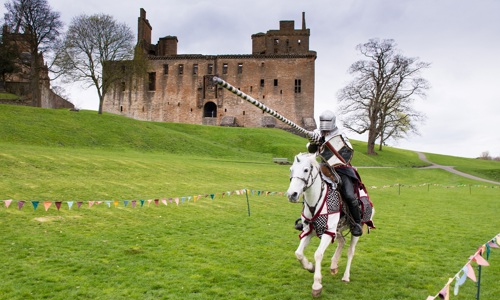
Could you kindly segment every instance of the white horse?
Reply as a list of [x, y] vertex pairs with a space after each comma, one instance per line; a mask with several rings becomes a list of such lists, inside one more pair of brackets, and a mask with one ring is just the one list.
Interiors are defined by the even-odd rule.
[[[317, 297], [321, 295], [322, 289], [322, 284], [321, 263], [326, 249], [337, 237], [338, 243], [335, 253], [332, 258], [330, 270], [332, 275], [338, 274], [338, 263], [344, 246], [346, 241], [342, 232], [349, 229], [349, 223], [346, 216], [341, 217], [341, 200], [340, 193], [336, 190], [329, 192], [331, 186], [324, 181], [321, 174], [320, 167], [315, 154], [301, 153], [295, 157], [294, 162], [290, 169], [290, 184], [287, 194], [289, 201], [295, 203], [299, 201], [301, 195], [303, 195], [304, 205], [301, 218], [304, 226], [300, 236], [300, 243], [295, 253], [296, 257], [304, 268], [314, 274], [314, 281], [312, 287], [312, 293], [313, 297]], [[315, 263], [309, 262], [304, 254], [304, 250], [307, 246], [312, 238], [313, 234], [320, 236], [321, 241], [314, 255]], [[350, 281], [350, 267], [354, 254], [356, 245], [359, 238], [351, 235], [351, 240], [348, 252], [348, 258], [346, 268], [342, 279], [345, 283]], [[370, 214], [369, 218], [370, 222], [375, 211], [370, 207]]]

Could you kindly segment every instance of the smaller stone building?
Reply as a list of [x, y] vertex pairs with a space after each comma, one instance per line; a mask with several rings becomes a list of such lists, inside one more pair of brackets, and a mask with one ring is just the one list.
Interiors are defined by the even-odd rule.
[[42, 53], [38, 53], [40, 63], [39, 67], [40, 71], [39, 90], [40, 88], [40, 99], [37, 104], [33, 104], [31, 84], [32, 74], [32, 55], [29, 51], [29, 40], [31, 36], [28, 34], [10, 32], [8, 26], [4, 25], [2, 33], [2, 43], [9, 44], [16, 47], [19, 57], [16, 63], [18, 71], [5, 75], [5, 81], [3, 86], [6, 92], [20, 96], [19, 100], [15, 101], [10, 100], [6, 101], [0, 100], [0, 104], [12, 104], [30, 106], [36, 106], [44, 108], [69, 108], [74, 109], [74, 105], [58, 95], [50, 88], [50, 79], [48, 73], [48, 67], [45, 65]]
[[309, 130], [316, 127], [314, 119], [314, 84], [316, 52], [309, 49], [310, 30], [306, 28], [304, 12], [302, 16], [302, 26], [298, 29], [294, 29], [294, 21], [280, 21], [280, 29], [252, 35], [252, 54], [203, 55], [197, 54], [177, 54], [178, 40], [176, 36], [167, 36], [160, 38], [156, 44], [151, 43], [152, 27], [146, 17], [146, 11], [141, 8], [138, 20], [138, 48], [148, 55], [148, 73], [146, 78], [129, 78], [117, 83], [105, 96], [103, 110], [141, 120], [213, 125], [256, 127], [277, 127], [286, 128], [289, 127], [249, 103], [226, 90], [213, 84], [211, 77], [216, 75], [301, 126]]

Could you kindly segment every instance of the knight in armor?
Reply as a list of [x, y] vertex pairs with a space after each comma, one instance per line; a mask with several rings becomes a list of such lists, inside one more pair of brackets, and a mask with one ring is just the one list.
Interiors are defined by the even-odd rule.
[[[354, 236], [362, 236], [361, 214], [360, 209], [355, 191], [355, 187], [359, 186], [360, 180], [357, 173], [348, 161], [342, 164], [331, 165], [322, 157], [321, 167], [323, 174], [330, 178], [334, 182], [339, 184], [339, 189], [345, 204], [346, 204], [352, 216], [351, 225], [351, 234]], [[336, 125], [336, 116], [332, 111], [326, 110], [319, 117], [320, 122], [319, 129], [314, 130], [309, 138], [310, 142], [306, 145], [310, 153], [321, 153], [326, 142], [337, 135], [341, 135], [348, 147], [352, 149], [352, 146], [346, 136], [339, 129]]]

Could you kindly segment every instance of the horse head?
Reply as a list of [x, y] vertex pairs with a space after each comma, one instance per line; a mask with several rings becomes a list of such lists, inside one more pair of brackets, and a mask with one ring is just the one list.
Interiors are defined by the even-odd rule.
[[299, 202], [301, 195], [311, 187], [319, 174], [319, 165], [316, 159], [316, 155], [308, 153], [301, 153], [295, 156], [294, 161], [290, 169], [290, 183], [289, 187], [287, 191], [287, 195], [290, 202], [295, 203]]

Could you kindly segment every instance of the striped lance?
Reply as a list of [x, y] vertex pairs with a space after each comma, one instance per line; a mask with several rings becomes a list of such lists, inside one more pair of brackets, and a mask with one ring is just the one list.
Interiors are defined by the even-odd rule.
[[308, 138], [317, 139], [316, 135], [311, 131], [306, 130], [295, 123], [291, 121], [272, 109], [268, 107], [262, 103], [248, 95], [242, 92], [224, 80], [216, 76], [213, 76], [213, 82], [225, 88], [234, 94], [243, 99], [249, 102], [263, 111], [270, 114], [277, 119], [306, 135]]

